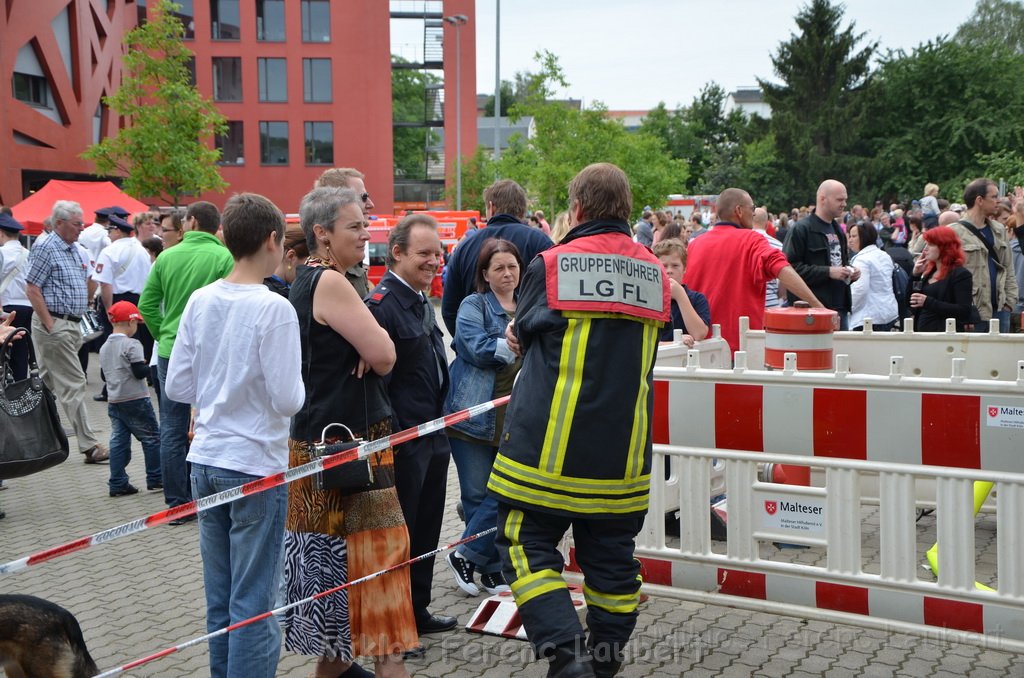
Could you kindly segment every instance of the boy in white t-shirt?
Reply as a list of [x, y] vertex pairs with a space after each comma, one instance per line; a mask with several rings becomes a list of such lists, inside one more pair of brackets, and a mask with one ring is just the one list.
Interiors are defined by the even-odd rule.
[[[263, 279], [272, 274], [283, 258], [284, 217], [265, 197], [244, 192], [229, 199], [222, 214], [224, 240], [236, 263], [231, 274], [192, 293], [182, 316], [165, 383], [167, 397], [196, 407], [195, 433], [188, 456], [194, 500], [287, 470], [289, 418], [301, 408], [305, 395], [300, 369], [300, 343], [298, 323], [293, 306], [263, 285]], [[207, 607], [207, 628], [211, 632], [272, 609], [278, 587], [287, 497], [285, 486], [278, 486], [200, 513], [199, 524]], [[277, 620], [271, 617], [210, 640], [210, 665], [212, 678], [273, 678], [280, 650], [280, 633]]]

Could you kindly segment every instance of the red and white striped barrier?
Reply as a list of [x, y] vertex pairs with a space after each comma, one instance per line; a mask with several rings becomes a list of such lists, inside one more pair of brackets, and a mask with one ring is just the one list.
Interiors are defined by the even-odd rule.
[[371, 580], [426, 559], [496, 531], [496, 527], [483, 531], [394, 565], [384, 569], [311, 596], [217, 630], [120, 666], [98, 674], [93, 678], [107, 678], [167, 656], [222, 635], [226, 634], [272, 616], [281, 614], [288, 610]]
[[[908, 628], [940, 627], [984, 636], [986, 641], [1024, 650], [1024, 543], [1018, 538], [1024, 523], [1024, 362], [1016, 355], [1016, 371], [1004, 365], [1002, 374], [1015, 374], [1016, 381], [966, 378], [964, 360], [954, 358], [947, 378], [905, 376], [901, 358], [891, 358], [889, 375], [849, 373], [846, 355], [838, 355], [835, 373], [799, 372], [791, 360], [780, 370], [746, 369], [744, 353], [737, 353], [737, 366], [731, 370], [702, 368], [692, 355], [686, 368], [655, 368], [654, 451], [650, 513], [636, 551], [644, 567], [644, 581], [708, 595], [741, 596], [762, 604], [756, 609], [776, 611], [789, 607], [863, 615], [866, 623], [890, 623]], [[996, 481], [998, 559], [996, 592], [975, 590], [973, 482], [980, 480]], [[918, 576], [924, 554], [916, 549], [915, 503], [920, 483], [934, 486], [940, 569], [937, 582]], [[710, 544], [707, 494], [713, 459], [723, 464], [729, 505], [729, 529], [725, 555], [713, 552]], [[757, 481], [757, 464], [769, 463], [822, 468], [823, 487], [792, 487]], [[860, 488], [867, 477], [877, 484], [879, 563], [868, 568], [861, 552], [861, 508], [869, 499]], [[776, 541], [823, 548], [822, 567], [762, 554], [759, 545]], [[680, 546], [667, 545], [662, 515], [679, 509]], [[674, 485], [666, 485], [664, 469], [670, 459]]]
[[[527, 635], [517, 608], [513, 595], [509, 590], [491, 596], [482, 602], [464, 627], [470, 632], [519, 640], [527, 640]], [[582, 586], [569, 583], [568, 588], [571, 600], [582, 623], [587, 609]]]
[[199, 511], [226, 504], [256, 493], [267, 490], [345, 463], [366, 457], [374, 453], [444, 429], [448, 426], [479, 415], [507, 403], [510, 396], [504, 396], [418, 425], [377, 440], [365, 442], [354, 448], [316, 459], [306, 464], [223, 491], [180, 506], [164, 510], [94, 534], [0, 565], [0, 575], [16, 572], [27, 568], [68, 554], [134, 534], [169, 522], [177, 518], [194, 515]]

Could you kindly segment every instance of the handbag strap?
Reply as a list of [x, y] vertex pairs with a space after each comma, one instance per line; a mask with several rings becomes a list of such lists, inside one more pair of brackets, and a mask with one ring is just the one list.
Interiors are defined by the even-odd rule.
[[[313, 272], [309, 290], [309, 305], [308, 312], [305, 319], [306, 323], [304, 340], [308, 347], [308, 362], [302, 367], [304, 383], [312, 385], [311, 374], [313, 363], [313, 347], [312, 334], [314, 318], [313, 317], [313, 312], [315, 293], [324, 269], [318, 266]], [[304, 438], [307, 442], [313, 440], [310, 429], [310, 418], [307, 412], [306, 421], [306, 429]], [[309, 395], [310, 402], [315, 395], [311, 387]]]
[[117, 271], [117, 276], [119, 277], [125, 273], [135, 257], [137, 249], [142, 247], [135, 238], [129, 238], [132, 242], [132, 246], [128, 248], [129, 250], [126, 259], [122, 262]]
[[985, 246], [988, 251], [990, 256], [993, 260], [998, 262], [998, 257], [992, 244], [981, 234], [979, 229], [972, 223], [966, 220], [960, 219], [957, 223], [965, 227]]
[[3, 390], [4, 385], [13, 380], [11, 377], [10, 356], [12, 345], [16, 338], [21, 337], [20, 341], [27, 342], [29, 358], [29, 376], [34, 379], [38, 378], [38, 367], [36, 361], [33, 344], [26, 328], [15, 328], [14, 332], [5, 338], [0, 346], [0, 391]]
[[15, 265], [12, 269], [0, 284], [0, 294], [1, 296], [16, 276], [22, 269], [29, 256], [29, 251], [23, 248], [19, 256]]

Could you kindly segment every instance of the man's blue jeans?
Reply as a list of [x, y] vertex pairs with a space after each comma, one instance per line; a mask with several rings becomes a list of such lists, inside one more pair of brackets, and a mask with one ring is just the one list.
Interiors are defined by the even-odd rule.
[[[1001, 310], [993, 313], [992, 318], [999, 319], [999, 333], [1010, 333], [1010, 311]], [[975, 333], [989, 333], [989, 321], [985, 320], [975, 325], [974, 330]]]
[[188, 466], [186, 461], [187, 451], [187, 439], [191, 410], [190, 405], [176, 402], [167, 397], [165, 385], [169, 359], [158, 357], [158, 372], [163, 396], [160, 400], [160, 453], [165, 501], [169, 508], [188, 503], [190, 499]]
[[[467, 522], [463, 537], [467, 537], [497, 525], [497, 514], [498, 506], [495, 498], [487, 493], [486, 487], [497, 452], [495, 447], [482, 443], [474, 443], [458, 438], [449, 438], [452, 455], [458, 471], [462, 503]], [[501, 561], [495, 545], [496, 534], [492, 533], [456, 548], [457, 552], [474, 565], [477, 570], [486, 575], [501, 571]]]
[[[273, 609], [281, 574], [281, 557], [287, 501], [286, 487], [278, 486], [224, 505], [201, 511], [199, 515], [200, 542], [207, 607], [207, 630], [211, 632]], [[280, 652], [280, 629], [276, 617], [271, 617], [209, 640], [211, 678], [274, 678]], [[230, 470], [194, 463], [191, 472], [192, 493], [195, 499], [240, 486], [259, 477]]]
[[108, 482], [110, 491], [117, 491], [126, 489], [129, 483], [126, 468], [131, 459], [131, 442], [133, 434], [140, 442], [144, 452], [147, 488], [152, 488], [161, 484], [160, 436], [158, 423], [149, 396], [142, 398], [116, 403], [108, 403], [108, 414], [111, 423], [110, 452], [110, 477]]

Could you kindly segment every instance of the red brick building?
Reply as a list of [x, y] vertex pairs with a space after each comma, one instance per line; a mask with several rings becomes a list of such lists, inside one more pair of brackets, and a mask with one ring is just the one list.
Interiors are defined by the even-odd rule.
[[[221, 174], [230, 186], [225, 193], [199, 196], [221, 205], [232, 192], [245, 190], [265, 194], [286, 211], [297, 211], [298, 201], [325, 167], [354, 166], [364, 171], [379, 213], [392, 212], [396, 185], [404, 200], [423, 195], [430, 201], [443, 193], [445, 167], [450, 175], [455, 152], [456, 59], [455, 28], [442, 18], [462, 14], [469, 18], [460, 35], [462, 153], [469, 156], [475, 148], [475, 0], [444, 0], [390, 3], [383, 0], [179, 0], [187, 41], [195, 56], [195, 81], [199, 92], [212, 99], [229, 122], [229, 133], [216, 141], [222, 152]], [[0, 5], [0, 78], [11, 84], [0, 92], [0, 204], [13, 205], [51, 178], [84, 179], [94, 168], [77, 156], [91, 143], [116, 131], [119, 121], [101, 103], [101, 96], [115, 91], [120, 81], [123, 36], [146, 14], [146, 2], [121, 0], [8, 0]], [[422, 129], [440, 128], [433, 166], [416, 177], [395, 177], [393, 163], [390, 25], [393, 19], [418, 20], [424, 27], [423, 61], [401, 66], [435, 73], [444, 83], [425, 97]]]

